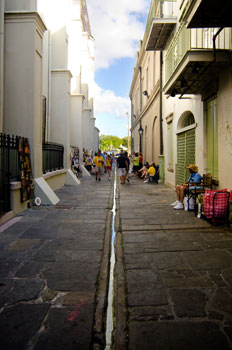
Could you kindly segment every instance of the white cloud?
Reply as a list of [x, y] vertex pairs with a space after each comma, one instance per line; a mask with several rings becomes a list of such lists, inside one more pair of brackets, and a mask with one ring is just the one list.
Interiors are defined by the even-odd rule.
[[108, 68], [110, 64], [123, 57], [134, 57], [138, 46], [138, 40], [143, 39], [145, 25], [141, 20], [141, 16], [146, 16], [148, 13], [150, 4], [150, 0], [88, 0], [87, 3], [92, 33], [95, 39], [95, 65], [96, 69], [103, 68]]
[[116, 96], [114, 92], [110, 90], [105, 90], [100, 87], [96, 84], [94, 84], [94, 93], [95, 115], [102, 114], [108, 114], [115, 117], [120, 118], [124, 118], [126, 117], [126, 113], [130, 113], [130, 99], [124, 97]]

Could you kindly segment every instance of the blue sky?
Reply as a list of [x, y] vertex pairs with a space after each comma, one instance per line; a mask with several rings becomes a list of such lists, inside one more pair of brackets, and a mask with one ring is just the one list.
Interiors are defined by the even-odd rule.
[[133, 70], [136, 64], [136, 53], [138, 50], [138, 43], [143, 37], [151, 0], [116, 0], [108, 0], [104, 1], [100, 0], [87, 0], [87, 3], [92, 33], [95, 39], [95, 83], [94, 106], [96, 121], [95, 125], [100, 129], [100, 134], [113, 135], [121, 137], [127, 136], [128, 132], [128, 118], [126, 114], [131, 110], [129, 95], [130, 88], [133, 75]]
[[[105, 90], [109, 90], [114, 91], [115, 95], [124, 97], [128, 99], [130, 87], [133, 75], [133, 69], [136, 63], [134, 58], [120, 58], [115, 64], [110, 65], [108, 69], [102, 69], [98, 70], [95, 74], [95, 82]], [[100, 134], [113, 135], [117, 136], [121, 138], [127, 136], [128, 124], [128, 120], [125, 115], [119, 116], [115, 116], [112, 110], [112, 113], [99, 113], [97, 116], [96, 125], [100, 130]], [[130, 109], [127, 110], [130, 116]]]

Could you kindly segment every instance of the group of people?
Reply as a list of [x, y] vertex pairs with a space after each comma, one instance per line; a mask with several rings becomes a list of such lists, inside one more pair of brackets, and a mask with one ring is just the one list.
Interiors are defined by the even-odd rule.
[[110, 181], [111, 177], [111, 171], [113, 163], [114, 157], [109, 154], [105, 153], [101, 153], [101, 151], [98, 151], [95, 155], [94, 159], [92, 160], [93, 172], [92, 172], [95, 176], [96, 181], [101, 181], [101, 174], [102, 176], [103, 172], [107, 172], [108, 174], [108, 178]]
[[[133, 172], [135, 177], [143, 179], [145, 184], [151, 181], [158, 183], [159, 175], [159, 167], [153, 161], [150, 165], [147, 161], [143, 165], [143, 155], [140, 153], [134, 153], [130, 158], [127, 152], [121, 151], [118, 158], [117, 157], [116, 162], [120, 179], [120, 184], [125, 184], [125, 181], [130, 182], [129, 177], [129, 173]], [[111, 179], [111, 173], [112, 167], [115, 162], [114, 155], [112, 155], [98, 151], [93, 159], [89, 154], [85, 159], [85, 164], [88, 171], [95, 175], [96, 181], [101, 181], [101, 175], [107, 171], [109, 180]], [[198, 168], [196, 164], [191, 164], [186, 168], [188, 168], [190, 175], [187, 181], [182, 185], [176, 185], [176, 195], [177, 197], [175, 202], [170, 205], [176, 210], [180, 210], [184, 208], [184, 198], [187, 188], [194, 189], [197, 185], [201, 181], [202, 177], [198, 172]]]

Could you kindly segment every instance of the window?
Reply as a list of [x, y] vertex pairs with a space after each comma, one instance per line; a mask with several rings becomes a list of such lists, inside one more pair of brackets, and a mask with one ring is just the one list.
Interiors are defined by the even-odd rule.
[[192, 114], [188, 114], [190, 115], [187, 115], [184, 119], [182, 123], [182, 128], [189, 126], [195, 123], [195, 120], [193, 115]]

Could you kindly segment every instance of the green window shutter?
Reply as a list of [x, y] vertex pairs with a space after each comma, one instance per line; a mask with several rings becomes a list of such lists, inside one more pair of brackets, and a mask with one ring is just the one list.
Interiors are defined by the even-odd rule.
[[195, 164], [195, 129], [191, 129], [193, 130], [190, 130], [185, 133], [186, 135], [186, 165], [185, 169], [186, 175], [186, 180], [189, 176], [189, 172], [187, 168], [186, 167], [190, 164]]
[[188, 131], [180, 134], [179, 134], [177, 138], [177, 184], [181, 184], [185, 183], [189, 176], [189, 172], [187, 168], [188, 164], [195, 164], [195, 129], [192, 129]]
[[185, 181], [185, 174], [184, 170], [185, 164], [185, 158], [186, 146], [185, 133], [182, 133], [178, 135], [177, 140], [177, 184], [183, 184]]

